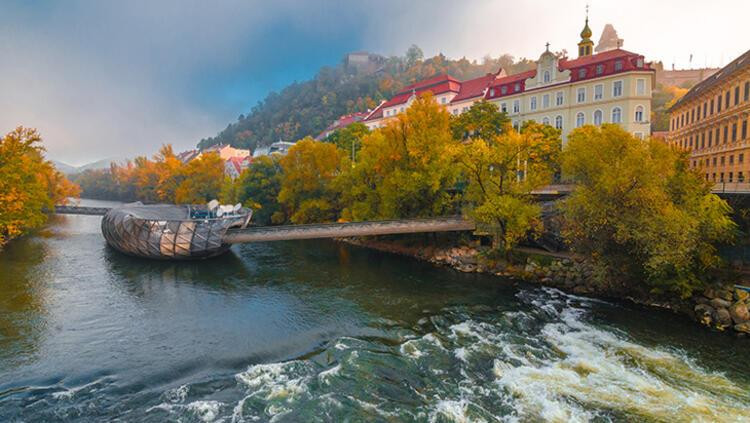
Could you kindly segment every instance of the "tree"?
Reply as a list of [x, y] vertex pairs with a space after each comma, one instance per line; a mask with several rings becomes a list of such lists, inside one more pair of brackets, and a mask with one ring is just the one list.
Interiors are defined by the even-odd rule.
[[19, 127], [0, 139], [0, 247], [10, 240], [44, 224], [47, 219], [46, 213], [54, 210], [55, 204], [65, 204], [68, 198], [79, 194], [79, 188], [70, 182], [47, 161], [42, 157], [43, 150], [41, 137], [35, 129]]
[[253, 209], [253, 221], [261, 225], [268, 225], [272, 223], [283, 223], [285, 217], [277, 198], [281, 190], [282, 172], [279, 155], [257, 157], [251, 164], [240, 176], [235, 183], [236, 197], [232, 202], [239, 201], [245, 206]]
[[586, 126], [572, 132], [562, 159], [563, 171], [577, 183], [575, 190], [562, 204], [565, 237], [575, 251], [584, 255], [609, 273], [611, 279], [637, 291], [648, 290], [655, 292], [672, 291], [686, 296], [701, 286], [709, 271], [720, 264], [714, 244], [731, 240], [735, 227], [729, 216], [730, 206], [710, 192], [710, 184], [695, 171], [688, 168], [686, 154], [673, 149], [658, 140], [639, 140], [616, 125], [604, 125], [600, 128]]
[[356, 122], [348, 126], [337, 130], [327, 137], [325, 141], [334, 144], [346, 154], [348, 154], [350, 158], [353, 162], [356, 162], [356, 158], [361, 148], [362, 138], [370, 132], [366, 125], [360, 122]]
[[509, 122], [507, 115], [499, 110], [496, 104], [484, 101], [480, 101], [473, 104], [467, 111], [456, 116], [451, 116], [451, 128], [454, 138], [458, 139], [479, 138], [488, 140], [502, 133], [503, 129]]
[[174, 198], [174, 202], [178, 204], [202, 204], [219, 197], [223, 183], [226, 177], [224, 173], [224, 163], [217, 153], [204, 153], [200, 157], [189, 162], [179, 171], [181, 181], [175, 190]]
[[414, 66], [418, 62], [423, 60], [424, 56], [423, 52], [416, 44], [412, 44], [407, 51], [405, 56], [406, 58], [406, 63], [408, 67]]
[[341, 217], [348, 220], [361, 220], [391, 218], [425, 217], [455, 213], [457, 199], [454, 191], [458, 170], [452, 160], [450, 146], [457, 143], [451, 136], [449, 114], [435, 102], [431, 94], [427, 93], [417, 98], [406, 111], [382, 128], [364, 137], [362, 149], [356, 166], [342, 175], [338, 182], [346, 207]]
[[333, 181], [340, 173], [343, 153], [332, 144], [314, 141], [310, 137], [297, 142], [280, 161], [283, 172], [281, 187], [278, 197], [279, 202], [288, 210], [290, 221], [297, 224], [335, 221], [337, 216], [337, 195], [332, 186]]
[[479, 228], [493, 235], [494, 246], [508, 256], [513, 247], [530, 233], [537, 233], [542, 229], [541, 208], [532, 201], [530, 192], [549, 183], [554, 172], [556, 152], [560, 150], [560, 133], [546, 133], [543, 125], [530, 125], [523, 133], [518, 133], [506, 123], [501, 135], [494, 135], [486, 139], [476, 138], [469, 142], [458, 146], [456, 156], [469, 182], [465, 195], [466, 213], [476, 221]]

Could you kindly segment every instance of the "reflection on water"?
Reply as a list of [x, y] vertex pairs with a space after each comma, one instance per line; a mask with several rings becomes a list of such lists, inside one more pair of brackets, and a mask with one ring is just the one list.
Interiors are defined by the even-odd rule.
[[326, 241], [236, 245], [228, 255], [202, 262], [159, 262], [127, 257], [107, 248], [99, 232], [99, 218], [87, 216], [60, 216], [46, 233], [14, 242], [0, 257], [0, 421], [96, 421], [118, 419], [126, 421], [345, 421], [495, 421], [513, 419], [528, 421], [646, 420], [651, 421], [747, 421], [750, 402], [749, 342], [701, 330], [679, 317], [625, 305], [588, 300], [484, 276], [462, 274], [401, 258]]

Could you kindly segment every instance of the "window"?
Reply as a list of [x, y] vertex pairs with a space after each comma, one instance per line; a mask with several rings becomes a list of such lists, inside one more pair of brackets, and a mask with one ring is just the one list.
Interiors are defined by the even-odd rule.
[[[641, 132], [634, 132], [634, 136], [638, 139], [643, 139], [643, 133]], [[694, 161], [694, 165], [695, 167], [695, 163]]]
[[622, 121], [622, 110], [620, 107], [616, 107], [612, 109], [612, 120], [611, 118], [612, 123], [621, 123]]
[[578, 103], [582, 103], [585, 102], [586, 96], [586, 91], [585, 87], [580, 87], [582, 88], [578, 88], [577, 93], [577, 101]]
[[728, 90], [726, 93], [725, 98], [725, 103], [724, 108], [727, 109], [728, 109], [730, 105], [730, 101], [731, 91]]
[[490, 90], [489, 96], [490, 94], [490, 97], [494, 97], [495, 95], [495, 90], [496, 89], [492, 88]]
[[401, 107], [399, 112], [402, 113], [404, 112], [404, 107]]
[[513, 113], [519, 113], [520, 111], [520, 101], [518, 100], [514, 100], [513, 105]]
[[441, 99], [441, 103], [444, 104], [446, 104], [447, 99], [446, 97], [442, 97]]
[[643, 117], [644, 119], [643, 113], [644, 115], [644, 110], [643, 106], [639, 105], [635, 108], [635, 121], [640, 123], [643, 122]]
[[585, 68], [581, 68], [580, 70], [579, 68], [578, 75], [579, 79], [585, 78], [586, 76], [586, 70]]
[[714, 111], [714, 99], [711, 99], [710, 103], [709, 114], [709, 115], [713, 115]]
[[551, 79], [550, 73], [549, 71], [545, 71], [543, 75], [543, 79], [544, 83], [549, 83]]
[[618, 97], [622, 96], [623, 88], [623, 82], [621, 81], [614, 81], [613, 86], [613, 97]]
[[705, 119], [707, 115], [707, 104], [708, 103], [704, 102], [702, 108], [703, 113], [702, 115], [703, 119]]
[[722, 165], [722, 167], [725, 163], [725, 156], [721, 156], [720, 161], [720, 165]]
[[520, 129], [520, 125], [518, 121], [514, 121], [513, 124], [513, 128], [517, 131], [521, 130]]
[[730, 165], [734, 164], [734, 155], [730, 155], [728, 160]]
[[530, 98], [530, 110], [533, 111], [537, 109], [537, 98], [538, 97], [534, 96]]
[[645, 79], [637, 79], [636, 83], [636, 87], [637, 95], [645, 95]]
[[543, 124], [548, 125], [550, 124], [550, 119], [548, 117], [544, 117], [542, 121]]
[[700, 147], [703, 148], [705, 148], [705, 133], [704, 131], [701, 135], [701, 143]]
[[515, 92], [519, 92], [521, 88], [521, 87], [520, 83], [516, 83], [514, 86], [514, 90]]
[[736, 88], [735, 86], [734, 99], [734, 104], [735, 106], [738, 105], [740, 96], [740, 88], [738, 85]]
[[728, 141], [728, 133], [729, 127], [728, 125], [724, 127], [723, 141], [725, 145]]
[[576, 126], [577, 128], [583, 126], [585, 123], [585, 117], [584, 113], [580, 112], [576, 114]]
[[745, 83], [744, 88], [744, 101], [750, 101], [750, 81], [749, 81]]
[[742, 128], [741, 139], [746, 139], [747, 137], [747, 132], [748, 122], [746, 119], [742, 124]]
[[549, 108], [550, 104], [550, 98], [549, 94], [545, 94], [542, 98], [542, 107], [546, 109], [547, 108]]
[[593, 115], [593, 123], [598, 126], [602, 124], [603, 118], [603, 114], [601, 110], [596, 110]]
[[740, 153], [738, 156], [738, 163], [743, 163], [744, 159], [744, 153]]
[[506, 86], [502, 86], [501, 89], [501, 94], [503, 95], [507, 94], [507, 91], [508, 87]]
[[744, 182], [744, 178], [743, 173], [741, 170], [739, 173], [738, 171], [737, 179], [740, 183]]
[[615, 60], [615, 65], [614, 67], [615, 71], [621, 71], [623, 68], [623, 64], [622, 60], [617, 60], [616, 62]]
[[558, 106], [562, 106], [564, 101], [564, 95], [562, 91], [556, 93], [556, 105]]
[[601, 100], [603, 97], [603, 85], [601, 84], [597, 84], [594, 88], [595, 93], [594, 94], [594, 100]]
[[563, 127], [563, 120], [562, 116], [558, 115], [555, 119], [555, 128], [561, 130]]
[[501, 110], [503, 113], [507, 113], [507, 105], [506, 103], [502, 103], [501, 106]]
[[603, 64], [598, 64], [596, 67], [596, 74], [599, 75], [603, 74], [604, 68]]
[[732, 126], [732, 140], [733, 142], [737, 140], [737, 123], [733, 123]]
[[721, 112], [722, 104], [722, 95], [720, 94], [718, 95], [717, 106], [717, 113]]
[[640, 59], [637, 59], [637, 67], [642, 68], [644, 65], [644, 60], [642, 58], [638, 58]]
[[733, 180], [733, 172], [729, 172], [728, 181], [728, 182], [732, 182]]

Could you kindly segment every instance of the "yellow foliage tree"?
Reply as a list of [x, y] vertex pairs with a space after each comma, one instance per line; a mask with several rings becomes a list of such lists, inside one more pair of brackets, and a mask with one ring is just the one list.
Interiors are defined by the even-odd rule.
[[68, 198], [78, 196], [80, 189], [58, 172], [50, 162], [45, 160], [42, 154], [44, 150], [41, 144], [41, 137], [35, 129], [19, 127], [0, 139], [0, 247], [13, 238], [44, 224], [47, 218], [46, 212], [53, 211], [55, 204], [65, 204]]
[[175, 190], [174, 202], [180, 204], [201, 204], [219, 197], [226, 177], [224, 173], [224, 163], [217, 153], [208, 153], [187, 163], [179, 171], [181, 181]]

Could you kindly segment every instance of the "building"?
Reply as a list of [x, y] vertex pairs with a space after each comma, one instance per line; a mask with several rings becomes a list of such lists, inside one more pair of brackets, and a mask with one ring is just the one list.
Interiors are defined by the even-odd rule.
[[187, 163], [192, 160], [196, 158], [200, 155], [200, 151], [195, 149], [191, 150], [187, 150], [177, 154], [176, 157], [183, 163]]
[[748, 136], [748, 117], [750, 113], [750, 50], [739, 57], [710, 77], [696, 85], [670, 109], [670, 129], [668, 140], [671, 145], [690, 151], [690, 166], [699, 169], [706, 179], [711, 181], [730, 183], [744, 182], [750, 172], [750, 140]]
[[291, 147], [296, 143], [290, 142], [279, 141], [279, 142], [274, 143], [269, 146], [259, 147], [255, 150], [252, 156], [254, 158], [262, 156], [266, 156], [274, 154], [286, 155]]
[[218, 154], [221, 159], [225, 161], [232, 157], [237, 157], [241, 158], [250, 156], [251, 154], [250, 150], [244, 149], [238, 149], [226, 144], [217, 144], [202, 150], [197, 157], [205, 153], [209, 153], [213, 152]]
[[225, 174], [233, 180], [239, 177], [242, 172], [249, 167], [252, 162], [252, 157], [248, 156], [243, 157], [232, 157], [228, 158], [225, 162]]
[[345, 128], [354, 123], [359, 122], [366, 118], [370, 112], [359, 112], [341, 116], [332, 123], [323, 131], [315, 137], [315, 140], [324, 140], [334, 132], [339, 129]]
[[430, 91], [438, 103], [444, 105], [451, 113], [459, 114], [468, 109], [473, 102], [482, 99], [494, 103], [511, 118], [514, 127], [519, 128], [524, 121], [534, 121], [551, 125], [561, 130], [564, 142], [572, 129], [588, 124], [617, 123], [630, 133], [642, 138], [650, 135], [650, 121], [652, 90], [654, 83], [654, 71], [641, 55], [617, 48], [595, 54], [587, 17], [578, 47], [578, 59], [559, 58], [549, 50], [549, 43], [537, 62], [537, 69], [513, 75], [506, 75], [502, 71], [473, 80], [461, 82], [447, 75], [438, 76], [409, 86], [372, 112], [363, 122], [371, 129], [381, 127], [391, 118], [404, 111], [421, 92]]
[[709, 68], [683, 69], [675, 70], [674, 68], [670, 70], [664, 70], [662, 62], [658, 62], [652, 65], [656, 72], [656, 84], [663, 85], [668, 85], [682, 87], [690, 87], [708, 78], [720, 70], [718, 68]]

